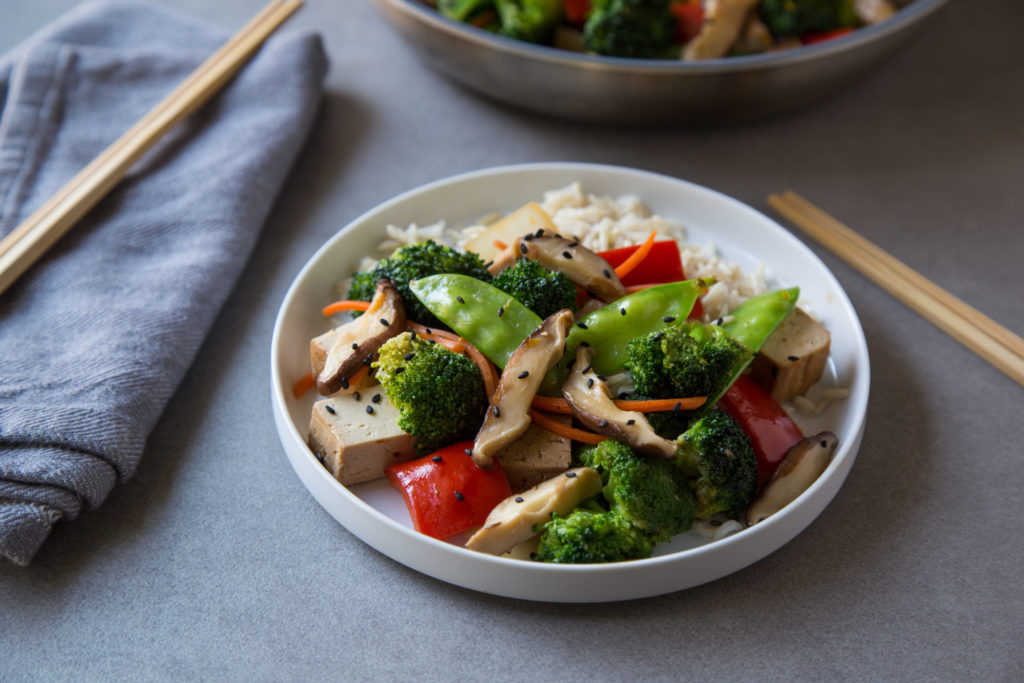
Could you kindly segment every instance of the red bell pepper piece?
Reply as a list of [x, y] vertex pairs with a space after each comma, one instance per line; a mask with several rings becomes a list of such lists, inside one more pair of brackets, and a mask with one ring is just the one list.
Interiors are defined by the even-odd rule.
[[578, 26], [582, 26], [585, 22], [586, 16], [590, 10], [590, 0], [563, 0], [563, 7], [565, 20], [569, 23]]
[[702, 4], [693, 0], [677, 0], [671, 4], [670, 11], [676, 18], [675, 40], [679, 43], [686, 43], [700, 33], [704, 20], [704, 10]]
[[[654, 242], [648, 256], [621, 280], [625, 286], [662, 284], [681, 281], [686, 279], [677, 243], [673, 241]], [[599, 255], [603, 258], [614, 268], [620, 265], [640, 247], [636, 245], [599, 252]], [[689, 318], [700, 318], [703, 314], [702, 304], [698, 299], [690, 314]]]
[[511, 494], [507, 479], [497, 462], [492, 470], [482, 470], [465, 451], [472, 448], [472, 442], [467, 441], [454, 444], [422, 458], [389, 466], [386, 473], [389, 483], [402, 492], [415, 529], [434, 538], [443, 539], [482, 525], [492, 508]]
[[757, 458], [758, 472], [757, 484], [758, 489], [769, 479], [790, 448], [803, 438], [801, 430], [777, 401], [748, 375], [741, 375], [728, 390], [718, 404], [722, 409], [738, 422], [750, 439]]
[[853, 32], [856, 29], [853, 27], [843, 27], [832, 30], [819, 32], [806, 33], [799, 38], [804, 45], [808, 45], [838, 38]]

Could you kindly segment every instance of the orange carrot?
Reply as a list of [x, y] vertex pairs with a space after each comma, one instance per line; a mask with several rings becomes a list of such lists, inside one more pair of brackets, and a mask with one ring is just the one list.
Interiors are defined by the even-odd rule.
[[564, 425], [541, 412], [531, 408], [530, 413], [532, 421], [542, 428], [557, 435], [587, 444], [595, 445], [608, 438], [602, 435], [577, 429]]
[[656, 234], [653, 230], [645, 242], [640, 247], [615, 269], [616, 274], [620, 279], [624, 277], [634, 270], [646, 257], [650, 252], [654, 243]]
[[314, 386], [316, 382], [311, 372], [307, 373], [294, 384], [293, 389], [293, 396], [297, 399], [301, 398], [306, 392]]
[[368, 366], [362, 366], [357, 371], [347, 378], [348, 382], [347, 388], [341, 390], [337, 393], [346, 394], [351, 394], [358, 390], [362, 384], [364, 379], [368, 373], [370, 369]]
[[[691, 410], [699, 407], [707, 401], [706, 397], [692, 397], [686, 398], [639, 400], [613, 400], [618, 409], [645, 413], [650, 412], [666, 412], [674, 410], [678, 404], [680, 410]], [[560, 414], [573, 414], [565, 399], [537, 396], [532, 401], [531, 406], [537, 409]]]
[[658, 286], [658, 284], [640, 284], [638, 285], [629, 285], [625, 287], [627, 294], [631, 294], [640, 291], [653, 287]]
[[370, 302], [345, 300], [332, 303], [322, 309], [322, 314], [326, 317], [342, 311], [365, 311], [370, 307]]
[[494, 241], [493, 239], [493, 244], [497, 249], [502, 250], [506, 249], [508, 245], [505, 243], [499, 240], [495, 239]]

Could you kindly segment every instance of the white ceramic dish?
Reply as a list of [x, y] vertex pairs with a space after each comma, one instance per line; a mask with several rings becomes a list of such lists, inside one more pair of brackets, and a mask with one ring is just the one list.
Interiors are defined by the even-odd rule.
[[[548, 163], [502, 167], [473, 172], [429, 184], [382, 204], [350, 223], [314, 254], [290, 287], [276, 319], [271, 352], [271, 390], [276, 426], [289, 461], [305, 487], [333, 517], [364, 542], [397, 561], [430, 576], [471, 589], [509, 597], [554, 602], [601, 602], [652, 596], [695, 586], [728, 575], [768, 555], [792, 539], [815, 519], [836, 494], [851, 468], [862, 438], [869, 388], [869, 359], [861, 325], [844, 291], [825, 265], [800, 241], [768, 217], [727, 196], [685, 181], [633, 169], [588, 164]], [[768, 520], [719, 541], [711, 541], [691, 531], [658, 548], [655, 558], [602, 565], [553, 565], [512, 560], [469, 551], [455, 544], [436, 540], [413, 531], [400, 494], [381, 480], [346, 489], [314, 457], [305, 440], [313, 397], [293, 398], [289, 387], [308, 370], [308, 340], [329, 328], [319, 309], [332, 300], [336, 279], [354, 270], [363, 254], [375, 254], [386, 225], [429, 224], [443, 218], [451, 224], [468, 224], [491, 211], [509, 211], [531, 200], [539, 200], [545, 190], [562, 187], [579, 180], [586, 192], [602, 195], [638, 194], [654, 212], [685, 225], [692, 243], [715, 242], [723, 256], [751, 270], [764, 261], [771, 286], [801, 286], [802, 295], [832, 333], [832, 353], [826, 382], [849, 388], [850, 397], [833, 403], [813, 420], [798, 420], [806, 433], [828, 428], [838, 435], [840, 446], [829, 468], [800, 498]]]

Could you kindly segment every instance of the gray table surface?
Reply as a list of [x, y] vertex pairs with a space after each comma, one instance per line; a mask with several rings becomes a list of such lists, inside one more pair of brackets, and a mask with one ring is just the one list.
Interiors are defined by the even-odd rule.
[[[269, 343], [275, 312], [292, 278], [319, 245], [350, 219], [397, 193], [451, 174], [507, 163], [553, 160], [593, 161], [641, 167], [711, 186], [762, 209], [768, 192], [795, 188], [926, 275], [1014, 330], [1024, 334], [1024, 114], [1024, 6], [1017, 0], [954, 1], [911, 45], [857, 85], [813, 108], [772, 121], [725, 129], [693, 131], [621, 130], [552, 121], [499, 108], [442, 80], [421, 64], [367, 2], [311, 0], [292, 25], [321, 29], [332, 61], [322, 113], [240, 282], [150, 440], [138, 473], [96, 510], [56, 529], [30, 567], [0, 564], [0, 679], [509, 679], [951, 679], [1020, 680], [1024, 674], [1024, 600], [1019, 578], [1024, 562], [1024, 390], [816, 245], [810, 245], [837, 274], [857, 308], [871, 348], [872, 388], [865, 442], [846, 484], [823, 514], [795, 540], [757, 564], [708, 585], [658, 598], [603, 605], [554, 605], [489, 597], [420, 575], [373, 551], [336, 523], [301, 486], [279, 447], [269, 408]], [[0, 51], [5, 51], [72, 5], [72, 0], [5, 0], [0, 15]], [[242, 24], [263, 0], [176, 0], [172, 3], [231, 29]]]

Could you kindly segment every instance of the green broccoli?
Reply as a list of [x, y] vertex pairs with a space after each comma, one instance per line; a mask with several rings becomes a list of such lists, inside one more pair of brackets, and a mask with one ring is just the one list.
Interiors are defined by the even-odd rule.
[[715, 409], [702, 417], [677, 439], [677, 452], [674, 461], [695, 493], [698, 508], [696, 514], [697, 518], [706, 519], [720, 512], [733, 518], [747, 506], [755, 493], [757, 474], [756, 458], [749, 438], [738, 424], [725, 412]]
[[635, 383], [636, 393], [655, 398], [674, 398], [698, 396], [716, 397], [733, 378], [735, 371], [749, 360], [752, 351], [719, 327], [695, 321], [689, 322], [631, 340], [627, 346], [628, 358], [626, 365]]
[[860, 24], [859, 18], [854, 8], [854, 0], [761, 0], [760, 9], [760, 16], [772, 33], [777, 38], [803, 35], [807, 33], [833, 30], [844, 27], [852, 27]]
[[556, 563], [594, 563], [618, 561], [648, 557], [653, 553], [654, 543], [650, 537], [612, 512], [600, 512], [578, 507], [565, 517], [556, 516], [545, 524], [534, 559], [536, 561]]
[[511, 295], [543, 319], [562, 309], [576, 310], [575, 302], [577, 294], [575, 286], [563, 272], [549, 270], [536, 261], [525, 259], [518, 259], [513, 265], [499, 272], [491, 283], [495, 287]]
[[481, 11], [486, 9], [493, 5], [493, 0], [437, 0], [437, 8], [440, 13], [445, 16], [460, 22], [465, 22], [471, 19]]
[[[658, 435], [673, 441], [687, 429], [696, 418], [696, 411], [677, 410], [658, 412], [645, 412], [644, 415], [651, 426]], [[655, 397], [635, 393], [622, 396], [630, 400], [649, 400]]]
[[623, 443], [609, 439], [593, 447], [585, 449], [577, 454], [578, 464], [597, 469], [605, 484], [601, 493], [614, 512], [656, 541], [666, 541], [676, 534], [689, 529], [693, 522], [696, 505], [685, 479], [671, 461], [644, 457]]
[[593, 0], [591, 12], [587, 17], [584, 27], [584, 43], [588, 51], [604, 55], [635, 58], [658, 58], [667, 56], [674, 42], [676, 22], [670, 10], [671, 0]]
[[397, 424], [406, 432], [417, 437], [416, 449], [421, 454], [427, 454], [456, 441], [472, 438], [480, 427], [488, 403], [481, 372], [471, 360], [408, 332], [392, 338], [380, 347], [377, 360], [372, 363], [378, 379], [391, 402], [401, 413]]
[[537, 43], [541, 43], [547, 41], [554, 29], [562, 19], [563, 0], [495, 0], [495, 4], [500, 20], [501, 26], [497, 33], [514, 39]]
[[479, 256], [471, 252], [459, 252], [429, 240], [424, 242], [407, 245], [399, 248], [389, 257], [379, 262], [370, 270], [356, 273], [347, 296], [351, 300], [371, 301], [379, 279], [386, 278], [391, 280], [402, 297], [407, 317], [411, 320], [429, 326], [447, 329], [412, 293], [409, 287], [409, 281], [436, 274], [449, 273], [464, 274], [487, 282], [492, 278]]

